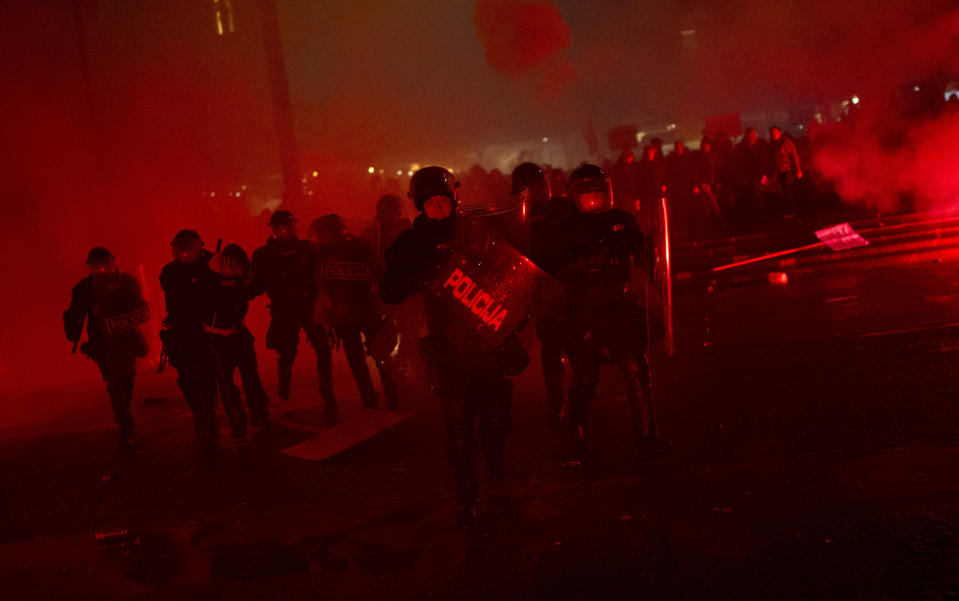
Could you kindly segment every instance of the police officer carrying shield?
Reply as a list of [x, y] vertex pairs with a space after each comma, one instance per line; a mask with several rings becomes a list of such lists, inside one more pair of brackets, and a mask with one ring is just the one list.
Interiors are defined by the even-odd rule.
[[551, 252], [551, 271], [559, 276], [564, 285], [563, 314], [573, 375], [569, 395], [574, 445], [573, 465], [579, 464], [586, 458], [589, 448], [589, 410], [598, 382], [603, 349], [607, 349], [626, 379], [627, 396], [642, 458], [656, 458], [668, 451], [668, 443], [658, 440], [651, 396], [645, 309], [629, 293], [631, 264], [645, 268], [645, 239], [630, 213], [613, 207], [611, 184], [602, 169], [586, 163], [570, 173], [569, 194], [575, 208], [574, 213], [558, 227], [553, 238], [557, 245]]
[[421, 214], [415, 219], [412, 230], [404, 231], [386, 253], [386, 270], [380, 284], [380, 295], [387, 303], [398, 304], [412, 295], [422, 292], [429, 336], [420, 341], [420, 350], [430, 372], [432, 387], [442, 405], [445, 420], [447, 458], [454, 471], [459, 508], [458, 521], [465, 526], [475, 526], [478, 518], [478, 483], [475, 465], [476, 437], [472, 428], [478, 417], [479, 442], [490, 479], [496, 481], [502, 480], [505, 472], [505, 446], [510, 416], [512, 383], [507, 376], [521, 373], [529, 359], [516, 339], [511, 337], [502, 348], [491, 350], [479, 341], [474, 324], [465, 321], [444, 298], [427, 292], [435, 267], [458, 243], [455, 237], [467, 222], [457, 210], [459, 185], [449, 171], [441, 167], [431, 166], [416, 171], [410, 182], [409, 195]]
[[273, 213], [269, 222], [274, 234], [266, 244], [255, 251], [252, 257], [253, 282], [251, 296], [257, 296], [265, 292], [270, 300], [271, 321], [266, 338], [266, 346], [278, 353], [278, 396], [283, 400], [289, 399], [293, 363], [295, 359], [301, 330], [305, 332], [308, 340], [315, 352], [320, 394], [324, 400], [327, 420], [331, 422], [337, 420], [338, 406], [333, 392], [332, 375], [332, 358], [328, 330], [321, 324], [315, 323], [313, 311], [317, 292], [315, 249], [311, 241], [297, 238], [294, 216], [288, 211], [280, 210]]
[[[387, 318], [377, 306], [373, 289], [379, 270], [372, 248], [365, 240], [350, 236], [341, 215], [329, 214], [314, 220], [310, 228], [310, 237], [316, 243], [319, 292], [316, 312], [318, 321], [331, 324], [345, 352], [350, 368], [359, 390], [365, 410], [377, 407], [377, 398], [366, 361], [366, 353], [361, 335], [370, 343], [379, 332]], [[397, 409], [398, 399], [391, 358], [387, 355], [375, 358], [389, 409]]]
[[133, 276], [118, 272], [114, 256], [107, 248], [95, 247], [88, 253], [86, 262], [91, 274], [72, 288], [70, 305], [63, 315], [64, 332], [68, 340], [74, 343], [74, 352], [82, 335], [83, 325], [86, 320], [87, 341], [80, 345], [82, 352], [95, 361], [106, 384], [115, 420], [118, 426], [121, 446], [129, 443], [134, 433], [134, 422], [130, 409], [134, 386], [136, 358], [147, 356], [147, 343], [138, 326], [149, 319], [150, 313], [137, 281]]
[[[537, 164], [526, 162], [513, 169], [511, 194], [528, 202], [531, 208], [530, 232], [531, 260], [551, 275], [556, 275], [550, 271], [553, 265], [548, 256], [553, 244], [552, 240], [558, 226], [572, 214], [572, 206], [567, 196], [552, 196], [548, 178]], [[541, 344], [541, 364], [547, 392], [548, 422], [551, 426], [558, 426], [563, 408], [565, 396], [562, 389], [564, 368], [563, 363], [564, 331], [558, 303], [535, 323], [536, 332]]]
[[250, 415], [250, 424], [255, 427], [269, 426], [268, 398], [259, 376], [253, 336], [244, 323], [249, 304], [249, 286], [252, 280], [250, 261], [245, 251], [237, 244], [230, 244], [212, 257], [209, 264], [216, 276], [209, 278], [203, 290], [205, 308], [204, 327], [208, 341], [214, 352], [219, 391], [224, 410], [230, 423], [232, 437], [241, 439], [247, 434], [247, 421], [240, 393], [234, 381], [234, 372], [239, 371]]
[[204, 293], [217, 275], [208, 267], [212, 253], [203, 248], [202, 238], [195, 230], [180, 230], [170, 242], [174, 260], [164, 266], [160, 276], [161, 286], [164, 292], [167, 315], [160, 335], [171, 363], [178, 372], [177, 382], [193, 414], [198, 439], [202, 442], [212, 443], [219, 439], [215, 407], [216, 389], [216, 359], [203, 327], [207, 306]]

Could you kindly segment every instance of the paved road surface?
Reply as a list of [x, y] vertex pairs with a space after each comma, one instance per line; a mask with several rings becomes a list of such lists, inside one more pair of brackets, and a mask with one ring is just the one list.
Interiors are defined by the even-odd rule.
[[[6, 599], [75, 598], [181, 598], [344, 599], [398, 598], [757, 599], [959, 599], [959, 485], [956, 481], [959, 377], [959, 287], [959, 264], [931, 264], [809, 277], [783, 287], [755, 286], [685, 295], [677, 300], [679, 355], [656, 365], [661, 427], [676, 446], [672, 461], [644, 467], [635, 463], [618, 374], [606, 368], [595, 410], [595, 459], [591, 468], [572, 473], [560, 467], [559, 435], [546, 429], [538, 369], [519, 378], [510, 447], [511, 473], [504, 485], [486, 488], [484, 530], [466, 537], [454, 527], [438, 410], [428, 395], [414, 395], [406, 404], [419, 413], [396, 428], [327, 462], [313, 464], [279, 452], [313, 433], [285, 426], [240, 446], [226, 439], [217, 454], [201, 454], [193, 445], [188, 412], [178, 399], [135, 411], [146, 432], [135, 452], [114, 454], [110, 427], [88, 427], [98, 419], [32, 433], [8, 432], [0, 441], [0, 516], [0, 586]], [[275, 407], [274, 413], [310, 406], [311, 384], [303, 380], [290, 407]], [[96, 531], [128, 531], [112, 543], [96, 543]], [[338, 390], [350, 390], [342, 369]]]

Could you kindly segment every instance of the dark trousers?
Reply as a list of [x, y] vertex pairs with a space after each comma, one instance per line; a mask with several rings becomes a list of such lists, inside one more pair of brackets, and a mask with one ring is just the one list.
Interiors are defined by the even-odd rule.
[[266, 347], [278, 352], [278, 365], [279, 397], [284, 400], [288, 399], [292, 374], [292, 368], [298, 349], [300, 330], [305, 331], [308, 341], [315, 353], [320, 395], [324, 400], [327, 412], [336, 412], [337, 405], [333, 391], [332, 374], [332, 358], [328, 330], [325, 326], [314, 324], [309, 320], [298, 319], [294, 317], [281, 316], [276, 309], [267, 332]]
[[478, 421], [478, 437], [489, 475], [492, 480], [501, 480], [505, 473], [505, 447], [510, 421], [510, 412], [512, 397], [512, 382], [502, 374], [494, 371], [471, 371], [467, 368], [459, 369], [448, 366], [431, 366], [434, 389], [442, 405], [446, 432], [446, 448], [447, 460], [454, 473], [458, 499], [462, 505], [474, 505], [478, 499], [478, 485], [475, 465], [477, 449], [474, 423]]
[[101, 363], [97, 363], [106, 384], [107, 390], [115, 420], [120, 429], [122, 436], [128, 436], [132, 434], [134, 427], [134, 422], [130, 408], [133, 394], [135, 375], [135, 370], [128, 370], [116, 372], [108, 372]]
[[547, 406], [550, 417], [558, 417], [561, 413], [564, 401], [563, 384], [564, 367], [563, 363], [564, 341], [564, 331], [562, 323], [555, 320], [543, 320], [536, 324], [536, 332], [541, 344], [541, 363], [547, 395]]
[[177, 382], [193, 415], [196, 432], [200, 439], [215, 439], [219, 437], [215, 406], [217, 375], [216, 360], [211, 345], [200, 329], [185, 335], [171, 334], [168, 339], [168, 351], [170, 355], [170, 363], [176, 368], [178, 376]]
[[644, 316], [642, 308], [625, 301], [604, 310], [592, 312], [592, 319], [578, 321], [573, 329], [575, 339], [570, 341], [570, 361], [573, 373], [569, 394], [571, 418], [579, 447], [576, 452], [583, 454], [588, 449], [590, 405], [598, 385], [600, 368], [603, 362], [603, 348], [607, 349], [625, 379], [627, 398], [632, 418], [634, 430], [639, 440], [657, 435], [651, 395], [649, 366], [647, 361]]
[[795, 190], [796, 174], [791, 171], [778, 173], [778, 178], [784, 204], [783, 211], [788, 214], [796, 214]]
[[[366, 351], [361, 335], [369, 339], [371, 329], [355, 324], [337, 324], [335, 328], [336, 334], [340, 339], [351, 371], [360, 393], [364, 408], [375, 408], [377, 404], [377, 398], [366, 360]], [[389, 360], [376, 362], [388, 407], [395, 410], [398, 403], [398, 396], [393, 363]]]
[[259, 376], [253, 336], [247, 328], [243, 327], [233, 334], [228, 336], [209, 334], [208, 338], [216, 354], [217, 366], [218, 387], [225, 412], [230, 423], [233, 437], [242, 437], [246, 432], [247, 421], [240, 392], [235, 382], [235, 372], [239, 371], [251, 419], [255, 425], [268, 420], [268, 398]]

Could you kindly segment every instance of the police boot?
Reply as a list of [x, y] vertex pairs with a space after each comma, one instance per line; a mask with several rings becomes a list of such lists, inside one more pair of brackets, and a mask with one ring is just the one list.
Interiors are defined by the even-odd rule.
[[572, 469], [577, 469], [582, 467], [588, 460], [590, 452], [590, 445], [589, 430], [587, 424], [583, 423], [571, 423], [567, 431], [567, 442], [565, 443], [567, 459], [563, 462], [562, 467]]
[[633, 423], [634, 431], [638, 439], [650, 437], [655, 437], [657, 432], [653, 407], [649, 368], [645, 355], [635, 358], [631, 358], [621, 362], [620, 367], [626, 382], [626, 392]]

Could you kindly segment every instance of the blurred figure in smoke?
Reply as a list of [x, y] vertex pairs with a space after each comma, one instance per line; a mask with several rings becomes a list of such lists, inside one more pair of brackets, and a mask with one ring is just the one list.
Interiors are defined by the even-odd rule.
[[[529, 204], [532, 212], [530, 238], [531, 258], [541, 269], [554, 276], [550, 271], [552, 264], [548, 256], [552, 244], [551, 239], [556, 229], [572, 212], [572, 205], [566, 196], [552, 196], [549, 181], [541, 168], [533, 163], [523, 163], [515, 168], [512, 174], [512, 195]], [[553, 310], [549, 311], [536, 322], [535, 329], [541, 344], [541, 364], [547, 392], [548, 425], [557, 426], [565, 403], [563, 388], [563, 373], [564, 331], [557, 303]]]
[[648, 145], [644, 147], [643, 154], [637, 166], [637, 187], [639, 206], [650, 203], [658, 202], [664, 193], [663, 187], [666, 182], [666, 167], [665, 162], [654, 146]]
[[767, 209], [761, 187], [763, 179], [767, 172], [769, 154], [767, 142], [761, 139], [755, 129], [747, 128], [741, 141], [738, 145], [736, 151], [736, 179], [738, 186], [736, 196], [738, 205], [746, 207], [762, 220], [767, 218]]
[[[589, 420], [590, 405], [598, 384], [603, 348], [607, 349], [626, 379], [627, 395], [641, 457], [648, 460], [668, 453], [669, 445], [656, 437], [647, 353], [646, 310], [628, 292], [631, 276], [630, 263], [645, 270], [645, 239], [632, 215], [613, 207], [611, 184], [601, 168], [586, 163], [570, 174], [569, 192], [575, 211], [556, 231], [553, 238], [559, 246], [554, 252], [555, 268], [564, 286], [563, 317], [566, 325], [573, 378], [569, 393], [574, 446], [571, 465], [580, 465], [587, 459], [590, 443]], [[656, 332], [652, 339], [661, 338], [661, 332]]]
[[376, 215], [373, 223], [364, 230], [362, 238], [366, 240], [374, 250], [378, 265], [382, 268], [385, 263], [384, 257], [385, 249], [389, 247], [402, 232], [412, 227], [411, 221], [402, 214], [402, 202], [399, 196], [387, 194], [380, 197], [376, 206]]
[[[413, 229], [402, 233], [386, 253], [387, 267], [380, 285], [382, 299], [391, 304], [399, 304], [412, 295], [422, 293], [429, 335], [420, 341], [420, 351], [427, 363], [434, 391], [442, 404], [446, 431], [447, 458], [454, 471], [459, 505], [458, 520], [462, 526], [475, 527], [478, 517], [478, 484], [475, 465], [475, 446], [474, 421], [479, 421], [479, 441], [491, 481], [502, 481], [505, 473], [505, 446], [510, 416], [512, 383], [507, 376], [521, 373], [528, 363], [528, 357], [513, 334], [503, 346], [493, 350], [483, 345], [477, 328], [444, 283], [438, 282], [443, 295], [428, 293], [435, 268], [451, 255], [463, 239], [453, 237], [471, 221], [457, 211], [459, 185], [449, 171], [433, 165], [417, 171], [410, 181], [409, 195], [421, 214], [415, 219]], [[497, 216], [504, 217], [513, 214], [501, 211]], [[524, 218], [525, 212], [514, 215]], [[466, 255], [472, 251], [460, 249]]]
[[215, 357], [204, 330], [205, 311], [204, 292], [217, 275], [208, 267], [212, 253], [204, 249], [200, 235], [195, 230], [180, 230], [170, 243], [174, 260], [163, 267], [160, 276], [161, 287], [164, 291], [167, 314], [160, 335], [172, 365], [177, 369], [178, 377], [177, 382], [193, 414], [196, 432], [200, 442], [213, 443], [219, 438], [215, 407], [217, 365]]
[[635, 213], [638, 209], [636, 202], [639, 196], [638, 185], [638, 164], [632, 150], [627, 149], [621, 152], [610, 173], [613, 185], [614, 196], [622, 209]]
[[297, 238], [295, 217], [287, 210], [278, 210], [272, 215], [268, 224], [273, 229], [273, 236], [252, 254], [252, 268], [254, 279], [251, 289], [251, 298], [266, 293], [270, 301], [271, 322], [266, 337], [266, 347], [278, 351], [278, 396], [283, 400], [289, 400], [293, 365], [297, 352], [301, 329], [306, 333], [307, 339], [315, 352], [320, 394], [324, 400], [327, 421], [332, 423], [338, 418], [338, 405], [333, 393], [331, 348], [327, 327], [314, 321], [314, 305], [317, 295], [315, 246], [309, 241]]
[[693, 194], [697, 202], [695, 208], [697, 212], [697, 233], [701, 236], [715, 234], [721, 217], [718, 196], [721, 192], [721, 186], [717, 180], [717, 159], [711, 139], [703, 138], [700, 150], [693, 154], [692, 161], [693, 166], [692, 170], [694, 183]]
[[697, 216], [702, 212], [698, 208], [694, 192], [695, 165], [693, 158], [681, 141], [675, 141], [673, 150], [666, 159], [666, 183], [669, 200], [670, 213], [674, 218], [675, 232], [677, 236], [683, 236], [692, 237], [696, 229]]
[[663, 150], [663, 146], [664, 144], [662, 139], [657, 137], [650, 140], [650, 144], [655, 150], [656, 154], [656, 158], [661, 159], [666, 159]]
[[[380, 332], [393, 340], [390, 351], [374, 356], [388, 407], [395, 410], [398, 404], [397, 389], [390, 352], [395, 346], [395, 329], [389, 319], [375, 304], [374, 285], [380, 270], [370, 246], [366, 241], [349, 235], [344, 220], [339, 215], [329, 214], [314, 220], [309, 229], [310, 237], [316, 245], [319, 289], [317, 298], [316, 321], [331, 324], [343, 346], [350, 368], [360, 393], [364, 409], [377, 408], [377, 398], [366, 361], [366, 353], [372, 346], [375, 339]], [[366, 338], [366, 349], [362, 339]]]
[[134, 385], [136, 357], [146, 357], [148, 350], [146, 340], [138, 326], [150, 319], [150, 311], [142, 296], [139, 284], [133, 276], [120, 273], [116, 267], [115, 258], [106, 248], [96, 247], [88, 253], [86, 263], [91, 274], [72, 288], [70, 306], [63, 314], [64, 331], [68, 340], [74, 343], [74, 352], [82, 335], [83, 325], [86, 320], [87, 340], [80, 347], [82, 352], [95, 361], [106, 384], [115, 420], [119, 427], [120, 445], [130, 443], [134, 433], [134, 422], [130, 409]]
[[795, 215], [796, 211], [795, 192], [795, 185], [797, 180], [803, 177], [799, 154], [796, 146], [792, 139], [784, 135], [779, 126], [772, 126], [770, 130], [770, 163], [771, 171], [770, 175], [774, 184], [778, 183], [778, 189], [780, 197], [784, 204], [784, 212], [790, 215]]
[[216, 276], [209, 278], [203, 291], [205, 304], [204, 329], [215, 354], [218, 382], [222, 404], [231, 426], [231, 435], [237, 439], [243, 438], [247, 431], [247, 421], [240, 392], [234, 381], [234, 372], [239, 371], [250, 415], [250, 424], [255, 427], [265, 427], [269, 425], [268, 408], [269, 399], [260, 379], [253, 336], [244, 322], [249, 306], [249, 286], [252, 281], [250, 261], [245, 251], [237, 244], [230, 244], [210, 259], [209, 266]]

